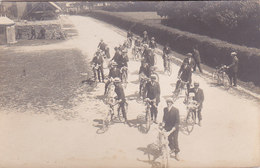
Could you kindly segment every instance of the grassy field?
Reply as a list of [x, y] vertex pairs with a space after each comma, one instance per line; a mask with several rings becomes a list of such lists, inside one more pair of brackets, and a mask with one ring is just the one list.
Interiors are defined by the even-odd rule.
[[116, 12], [120, 15], [125, 16], [139, 20], [146, 21], [151, 21], [160, 22], [161, 18], [162, 19], [159, 15], [158, 16], [156, 12]]
[[8, 51], [1, 52], [0, 59], [0, 108], [14, 108], [18, 110], [22, 109], [35, 108], [39, 110], [44, 109], [47, 107], [54, 107], [69, 108], [73, 106], [72, 100], [77, 96], [81, 83], [87, 77], [80, 74], [88, 72], [88, 68], [83, 56], [80, 51], [75, 49], [71, 50], [66, 50], [43, 51], [39, 52], [27, 52], [19, 53]]

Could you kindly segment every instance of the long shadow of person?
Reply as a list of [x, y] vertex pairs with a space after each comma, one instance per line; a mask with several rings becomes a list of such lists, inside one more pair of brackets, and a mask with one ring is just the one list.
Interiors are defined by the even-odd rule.
[[161, 163], [158, 161], [155, 160], [157, 159], [161, 156], [161, 152], [158, 146], [154, 143], [151, 144], [148, 144], [147, 147], [138, 147], [137, 150], [141, 151], [145, 154], [143, 155], [147, 155], [148, 159], [149, 160], [142, 160], [137, 158], [137, 160], [143, 162], [147, 163], [151, 165], [151, 168], [157, 168], [161, 167]]
[[130, 123], [131, 127], [137, 128], [139, 132], [144, 133], [142, 134], [147, 134], [147, 131], [145, 125], [146, 124], [145, 115], [141, 115], [143, 114], [139, 115], [138, 115], [136, 119], [130, 120], [127, 121]]

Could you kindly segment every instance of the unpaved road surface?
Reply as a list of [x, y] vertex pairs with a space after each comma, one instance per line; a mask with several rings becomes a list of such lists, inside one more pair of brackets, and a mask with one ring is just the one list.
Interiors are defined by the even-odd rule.
[[[108, 131], [102, 134], [98, 134], [99, 124], [108, 108], [102, 101], [102, 97], [104, 90], [104, 83], [99, 83], [97, 87], [91, 92], [84, 91], [84, 86], [80, 94], [81, 100], [69, 111], [75, 114], [73, 118], [58, 120], [53, 115], [39, 114], [34, 111], [29, 111], [22, 113], [7, 110], [0, 113], [0, 167], [148, 167], [155, 167], [160, 160], [149, 161], [148, 154], [153, 155], [152, 151], [146, 147], [150, 144], [156, 143], [157, 133], [155, 129], [157, 125], [153, 124], [149, 133], [145, 134], [138, 127], [140, 116], [144, 115], [144, 105], [136, 102], [136, 98], [138, 90], [138, 70], [141, 63], [130, 60], [129, 65], [129, 83], [125, 92], [129, 102], [128, 118], [134, 127], [119, 123], [112, 124]], [[228, 91], [213, 85], [210, 79], [195, 73], [192, 81], [199, 81], [205, 95], [204, 107], [202, 113], [203, 118], [202, 127], [196, 126], [191, 134], [187, 135], [183, 132], [179, 132], [180, 161], [170, 158], [169, 167], [186, 167], [239, 166], [260, 166], [260, 105], [259, 100], [249, 98], [241, 95], [232, 89]], [[76, 16], [69, 16], [79, 34], [77, 37], [63, 43], [29, 47], [23, 46], [16, 49], [22, 52], [33, 50], [37, 51], [76, 48], [81, 50], [86, 57], [86, 61], [91, 59], [101, 37], [109, 45], [111, 54], [114, 54], [113, 48], [123, 43], [126, 38], [126, 32], [115, 27], [88, 17]], [[162, 120], [162, 108], [166, 106], [164, 99], [170, 96], [176, 82], [178, 66], [173, 64], [173, 73], [171, 77], [163, 74], [162, 59], [157, 55], [157, 65], [160, 76], [161, 94], [161, 101], [159, 108], [158, 121]], [[186, 114], [182, 101], [178, 101], [174, 105], [179, 108], [182, 116]]]

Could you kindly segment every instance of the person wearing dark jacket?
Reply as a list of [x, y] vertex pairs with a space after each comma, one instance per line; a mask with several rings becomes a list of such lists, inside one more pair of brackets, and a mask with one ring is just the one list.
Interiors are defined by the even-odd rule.
[[192, 53], [187, 53], [186, 56], [188, 57], [184, 58], [182, 65], [185, 63], [186, 63], [190, 66], [192, 70], [194, 70], [195, 62], [194, 58], [192, 57]]
[[156, 82], [156, 77], [157, 79], [156, 75], [151, 75], [151, 82], [148, 82], [145, 87], [145, 93], [144, 91], [145, 95], [144, 93], [145, 98], [149, 98], [149, 99], [154, 101], [155, 102], [150, 102], [151, 106], [151, 117], [153, 121], [153, 115], [154, 117], [154, 123], [157, 123], [157, 118], [158, 110], [157, 108], [160, 101], [160, 86], [158, 82]]
[[108, 77], [109, 79], [105, 84], [105, 90], [104, 95], [106, 94], [108, 86], [112, 81], [113, 80], [116, 78], [120, 78], [121, 80], [121, 74], [120, 69], [117, 68], [117, 64], [116, 62], [112, 62], [111, 67], [109, 71]]
[[232, 59], [232, 63], [227, 67], [229, 69], [229, 73], [230, 83], [232, 87], [232, 83], [234, 83], [233, 87], [234, 85], [236, 88], [237, 84], [237, 80], [238, 66], [239, 61], [237, 57], [237, 53], [236, 52], [232, 52], [231, 55]]
[[166, 65], [167, 61], [171, 61], [170, 60], [169, 54], [171, 53], [171, 50], [168, 43], [164, 46], [163, 50], [163, 54], [162, 59], [163, 57], [164, 72], [166, 69]]
[[150, 42], [149, 43], [149, 48], [153, 49], [153, 50], [157, 48], [157, 42], [156, 44], [155, 39], [156, 38], [152, 37]]
[[198, 47], [196, 46], [194, 46], [193, 50], [193, 54], [192, 54], [194, 61], [194, 65], [193, 70], [196, 71], [196, 67], [198, 67], [200, 72], [203, 73], [200, 63], [201, 63], [200, 52], [199, 54]]
[[119, 113], [121, 109], [121, 111], [125, 120], [125, 123], [128, 123], [127, 118], [125, 106], [126, 100], [124, 90], [122, 85], [121, 82], [120, 78], [115, 78], [114, 82], [115, 88], [115, 92], [117, 96], [116, 98], [119, 102], [118, 114]]
[[197, 112], [198, 120], [199, 120], [198, 125], [201, 126], [202, 114], [201, 116], [202, 106], [203, 108], [204, 95], [203, 91], [200, 87], [199, 89], [199, 84], [198, 82], [194, 82], [194, 88], [189, 89], [189, 93], [194, 93], [195, 95], [193, 99], [194, 100], [197, 102], [198, 108], [195, 114], [195, 121], [196, 119], [196, 114]]
[[104, 78], [103, 65], [104, 60], [103, 59], [102, 54], [101, 56], [100, 51], [97, 51], [95, 54], [95, 55], [92, 60], [94, 74], [94, 78], [96, 79], [96, 72], [98, 75], [98, 79], [100, 83], [102, 79], [102, 82], [104, 82]]
[[180, 151], [178, 143], [178, 139], [179, 127], [180, 121], [179, 110], [173, 106], [173, 100], [171, 99], [166, 99], [167, 107], [164, 108], [163, 113], [164, 111], [163, 117], [163, 121], [164, 129], [166, 130], [166, 134], [168, 134], [169, 148], [171, 149], [171, 153], [175, 153], [175, 156], [176, 160], [179, 160], [179, 158], [178, 154]]
[[181, 80], [185, 82], [187, 82], [187, 89], [189, 90], [191, 82], [192, 72], [191, 68], [188, 64], [187, 62], [183, 62], [183, 63], [179, 70], [178, 75], [179, 80], [177, 81], [175, 91], [173, 92], [175, 92], [179, 89], [181, 82]]

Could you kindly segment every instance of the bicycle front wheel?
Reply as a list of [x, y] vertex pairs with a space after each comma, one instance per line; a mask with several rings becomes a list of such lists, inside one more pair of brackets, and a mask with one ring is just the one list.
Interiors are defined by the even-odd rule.
[[195, 118], [194, 113], [190, 111], [187, 116], [186, 120], [187, 132], [190, 134], [193, 130], [195, 123]]
[[146, 129], [146, 133], [148, 133], [149, 132], [152, 120], [151, 119], [151, 115], [150, 108], [146, 113], [146, 124], [145, 125]]

